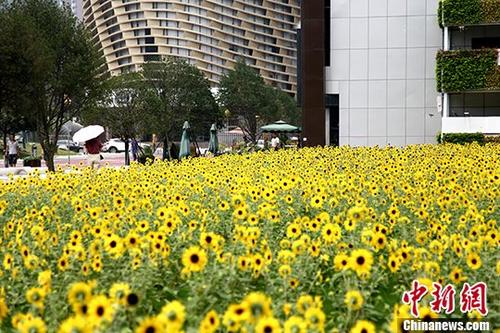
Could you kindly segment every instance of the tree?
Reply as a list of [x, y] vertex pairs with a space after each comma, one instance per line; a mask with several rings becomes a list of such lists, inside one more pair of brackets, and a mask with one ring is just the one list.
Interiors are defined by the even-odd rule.
[[256, 70], [241, 61], [236, 64], [235, 68], [223, 77], [220, 83], [219, 98], [220, 104], [230, 111], [233, 116], [237, 116], [240, 120], [240, 126], [245, 135], [249, 138], [251, 142], [255, 143], [257, 139], [258, 123], [258, 119], [264, 122], [268, 122], [282, 119], [296, 121], [298, 113], [296, 104], [292, 97], [278, 89], [275, 89], [265, 83], [263, 79]]
[[98, 122], [110, 129], [114, 135], [118, 137], [125, 142], [125, 162], [127, 166], [130, 162], [129, 153], [129, 140], [144, 132], [147, 116], [145, 112], [143, 93], [144, 83], [140, 74], [136, 73], [130, 73], [111, 78], [108, 82], [106, 92], [98, 108], [86, 119]]
[[[7, 63], [3, 65], [13, 73], [23, 72], [23, 89], [16, 88], [12, 92], [15, 98], [8, 103], [14, 109], [20, 104], [26, 107], [22, 112], [26, 118], [36, 123], [36, 128], [44, 154], [44, 158], [49, 169], [54, 171], [54, 156], [57, 150], [57, 142], [62, 125], [68, 120], [77, 116], [86, 109], [94, 105], [100, 92], [101, 81], [99, 80], [103, 63], [103, 59], [88, 33], [69, 10], [60, 7], [54, 0], [19, 0], [12, 3], [7, 10], [6, 24], [0, 28], [0, 35], [4, 35], [2, 44], [12, 46], [2, 49], [0, 53], [6, 52]], [[30, 101], [27, 105], [23, 101]]]
[[143, 76], [148, 88], [145, 95], [145, 101], [148, 106], [151, 121], [150, 128], [163, 139], [163, 159], [169, 158], [169, 151], [168, 146], [175, 136], [180, 137], [184, 120], [189, 122], [193, 133], [208, 133], [211, 123], [222, 121], [223, 115], [210, 90], [209, 82], [198, 68], [179, 58], [168, 57], [159, 62], [146, 63], [143, 67]]
[[[13, 21], [9, 15], [7, 2], [0, 0], [0, 131], [3, 141], [3, 146], [6, 147], [7, 135], [21, 130], [34, 129], [34, 124], [21, 112], [27, 108], [29, 100], [29, 96], [23, 92], [26, 85], [29, 74], [29, 69], [24, 58], [19, 58], [17, 52], [20, 44], [26, 44], [25, 52], [32, 54], [37, 51], [33, 49], [31, 45], [31, 37], [25, 33], [25, 28], [19, 21]], [[11, 37], [18, 34], [17, 43], [12, 43]]]
[[299, 108], [295, 99], [287, 93], [278, 88], [274, 88], [274, 96], [275, 110], [276, 112], [273, 120], [282, 120], [294, 125], [301, 125], [301, 113]]

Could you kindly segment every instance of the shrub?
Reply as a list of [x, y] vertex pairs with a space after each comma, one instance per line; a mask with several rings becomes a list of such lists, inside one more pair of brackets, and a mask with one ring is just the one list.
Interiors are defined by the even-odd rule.
[[23, 166], [36, 167], [41, 167], [41, 160], [39, 157], [35, 157], [29, 156], [23, 159]]
[[485, 143], [493, 143], [500, 144], [500, 136], [496, 135], [498, 136], [485, 136]]
[[441, 140], [437, 142], [442, 143], [447, 143], [462, 144], [476, 142], [480, 144], [484, 144], [485, 142], [485, 138], [484, 134], [480, 133], [443, 133], [441, 136]]

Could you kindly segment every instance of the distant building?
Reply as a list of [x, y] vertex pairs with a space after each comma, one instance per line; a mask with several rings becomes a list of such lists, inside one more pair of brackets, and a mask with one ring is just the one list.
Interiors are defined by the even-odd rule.
[[75, 16], [81, 20], [82, 20], [83, 16], [82, 8], [83, 4], [82, 1], [84, 0], [58, 0], [59, 4], [63, 6], [68, 6], [74, 14]]
[[113, 74], [136, 71], [146, 62], [158, 60], [164, 56], [175, 56], [183, 58], [200, 69], [215, 87], [222, 75], [232, 68], [240, 58], [259, 71], [267, 83], [280, 88], [288, 93], [295, 94], [297, 82], [296, 64], [297, 54], [297, 41], [296, 26], [300, 18], [300, 9], [299, 0], [276, 1], [272, 0], [136, 0], [124, 1], [100, 0], [83, 0], [83, 15], [86, 26], [92, 31], [104, 54], [109, 71]]

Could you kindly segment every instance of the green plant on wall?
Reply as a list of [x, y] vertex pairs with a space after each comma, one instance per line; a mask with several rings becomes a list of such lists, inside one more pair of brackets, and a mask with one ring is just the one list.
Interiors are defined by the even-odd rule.
[[441, 0], [439, 4], [438, 13], [438, 18], [440, 26], [462, 26], [489, 23], [496, 23], [500, 22], [500, 0]]
[[500, 89], [500, 70], [497, 64], [498, 52], [496, 49], [483, 49], [481, 50], [467, 50], [439, 51], [436, 60], [436, 74], [437, 90], [441, 92], [481, 91], [486, 90]]

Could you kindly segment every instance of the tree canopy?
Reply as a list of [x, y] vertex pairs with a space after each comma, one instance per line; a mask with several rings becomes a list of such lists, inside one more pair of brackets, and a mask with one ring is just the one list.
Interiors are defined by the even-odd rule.
[[195, 135], [209, 133], [210, 125], [221, 120], [223, 116], [210, 89], [210, 84], [198, 68], [179, 58], [168, 57], [159, 62], [146, 63], [143, 67], [142, 75], [147, 88], [145, 96], [146, 105], [149, 105], [150, 128], [162, 138], [164, 143], [164, 158], [168, 157], [168, 142], [180, 137], [184, 121], [189, 121], [192, 131]]
[[56, 143], [63, 124], [86, 109], [94, 106], [100, 92], [101, 79], [99, 80], [103, 63], [103, 59], [87, 30], [77, 20], [69, 10], [61, 7], [53, 0], [18, 0], [10, 4], [3, 10], [0, 36], [0, 72], [8, 74], [5, 81], [0, 84], [0, 88], [15, 82], [7, 92], [9, 98], [2, 107], [17, 109], [22, 106], [18, 113], [35, 124], [48, 168], [54, 170], [53, 156], [57, 150]]
[[113, 136], [118, 137], [125, 142], [125, 160], [127, 165], [130, 164], [128, 150], [129, 140], [137, 137], [146, 131], [147, 119], [146, 109], [143, 96], [144, 88], [144, 84], [142, 77], [139, 73], [128, 73], [113, 77], [107, 81], [105, 92], [95, 112], [86, 115], [86, 120], [94, 123], [98, 123], [108, 128], [113, 134]]
[[239, 118], [240, 126], [245, 135], [253, 142], [257, 141], [258, 126], [263, 124], [259, 122], [269, 122], [281, 119], [294, 122], [298, 121], [298, 112], [296, 104], [293, 98], [284, 92], [278, 89], [265, 84], [263, 79], [256, 70], [240, 61], [236, 64], [235, 68], [223, 77], [220, 83], [219, 98], [219, 102], [234, 116]]

